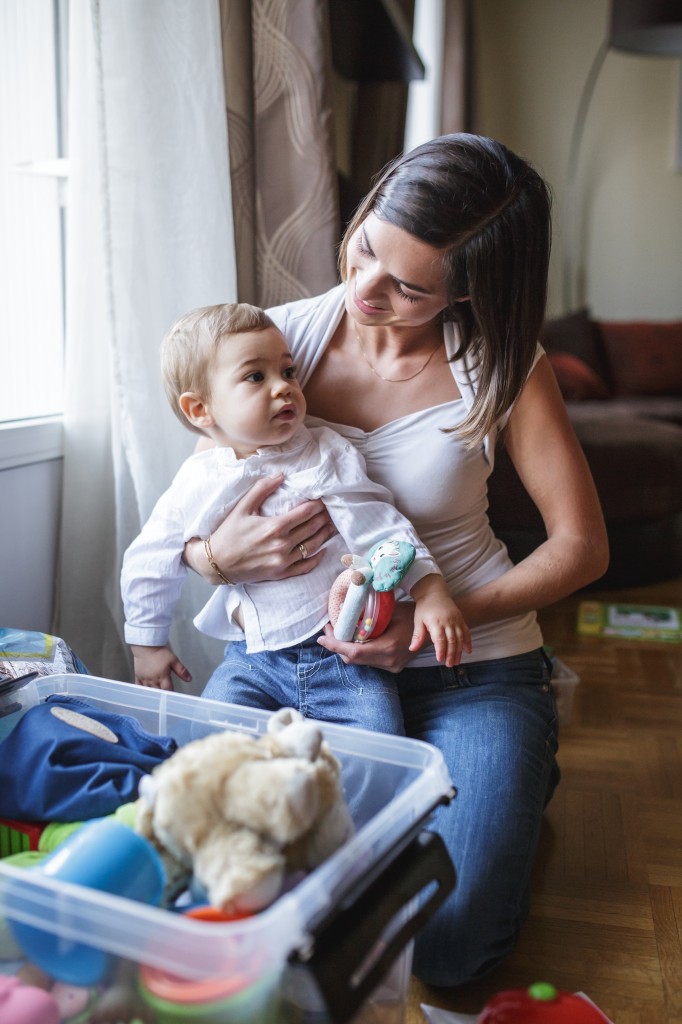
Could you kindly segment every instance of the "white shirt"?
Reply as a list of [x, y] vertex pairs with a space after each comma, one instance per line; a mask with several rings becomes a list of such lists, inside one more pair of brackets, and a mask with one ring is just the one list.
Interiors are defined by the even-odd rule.
[[[126, 619], [125, 638], [128, 643], [144, 646], [167, 645], [172, 613], [187, 572], [181, 556], [187, 539], [209, 536], [233, 506], [262, 475], [286, 474], [282, 486], [263, 503], [263, 514], [277, 515], [313, 498], [322, 498], [339, 533], [327, 543], [325, 557], [311, 573], [283, 580], [218, 587], [194, 621], [201, 632], [225, 640], [246, 640], [248, 651], [274, 650], [293, 645], [317, 633], [328, 620], [327, 604], [330, 587], [344, 567], [340, 559], [346, 552], [365, 556], [374, 544], [391, 536], [414, 544], [416, 557], [400, 586], [408, 592], [426, 574], [440, 570], [408, 521], [393, 506], [391, 492], [368, 478], [362, 457], [351, 442], [324, 426], [310, 430], [303, 425], [287, 444], [262, 448], [246, 459], [237, 459], [232, 448], [216, 448], [193, 455], [182, 465], [170, 487], [158, 501], [146, 525], [124, 556], [121, 584]], [[240, 606], [244, 630], [233, 617]]]
[[[474, 401], [478, 377], [473, 359], [452, 359], [459, 343], [454, 323], [444, 324], [445, 347], [461, 398], [404, 416], [369, 432], [342, 424], [328, 424], [347, 439], [363, 454], [369, 476], [392, 491], [397, 508], [409, 519], [437, 561], [455, 601], [462, 595], [504, 574], [512, 565], [505, 547], [493, 534], [488, 519], [487, 481], [493, 467], [495, 442], [508, 414], [474, 451], [465, 448], [454, 433], [443, 433], [443, 429], [461, 424]], [[301, 300], [267, 310], [288, 341], [303, 390], [344, 314], [344, 285], [339, 285], [321, 297]], [[535, 613], [531, 612], [472, 629], [473, 653], [463, 655], [462, 662], [500, 658], [528, 652], [543, 644]], [[425, 648], [409, 665], [436, 665], [432, 648]], [[325, 421], [308, 418], [307, 424], [320, 424]], [[543, 354], [538, 346], [536, 360]]]

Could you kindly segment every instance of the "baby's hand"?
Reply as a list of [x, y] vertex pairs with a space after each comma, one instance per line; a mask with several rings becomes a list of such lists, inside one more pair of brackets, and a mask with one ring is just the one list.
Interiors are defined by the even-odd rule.
[[431, 574], [423, 578], [412, 588], [411, 595], [415, 601], [414, 629], [409, 651], [416, 652], [422, 647], [429, 634], [431, 638], [437, 660], [450, 668], [459, 664], [463, 652], [471, 653], [472, 647], [470, 632], [457, 605], [453, 600], [441, 575]]
[[174, 690], [171, 673], [186, 682], [191, 682], [191, 675], [185, 666], [168, 646], [158, 647], [131, 645], [134, 661], [135, 682], [140, 685], [167, 690]]

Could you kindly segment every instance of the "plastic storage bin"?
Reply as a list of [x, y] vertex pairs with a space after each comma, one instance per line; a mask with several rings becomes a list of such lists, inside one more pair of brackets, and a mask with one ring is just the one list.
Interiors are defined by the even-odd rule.
[[[216, 1024], [301, 1024], [331, 1022], [402, 1024], [410, 974], [412, 937], [454, 886], [454, 869], [438, 836], [422, 829], [436, 807], [451, 800], [454, 792], [440, 752], [423, 742], [325, 724], [323, 733], [342, 766], [343, 778], [357, 832], [340, 850], [262, 913], [242, 920], [214, 923], [156, 908], [0, 862], [0, 974], [21, 967], [24, 953], [14, 942], [12, 923], [47, 932], [66, 959], [82, 943], [106, 955], [106, 979], [81, 997], [93, 1007], [118, 999], [124, 1006], [120, 1019], [134, 1019], [135, 1006], [146, 1021]], [[0, 701], [0, 716], [7, 731], [26, 710], [53, 694], [75, 695], [102, 709], [134, 716], [149, 733], [172, 736], [181, 744], [215, 731], [234, 730], [259, 735], [266, 731], [267, 712], [81, 675], [69, 674], [37, 678]], [[87, 1008], [78, 1021], [90, 1021]]]
[[571, 723], [576, 689], [580, 680], [579, 676], [562, 661], [554, 656], [552, 660], [553, 664], [552, 683], [554, 689], [559, 723], [566, 726]]

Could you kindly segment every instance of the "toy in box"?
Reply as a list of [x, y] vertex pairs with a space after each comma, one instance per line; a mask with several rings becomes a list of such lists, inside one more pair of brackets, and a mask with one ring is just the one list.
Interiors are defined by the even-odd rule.
[[[438, 836], [423, 829], [437, 807], [450, 801], [454, 792], [439, 750], [419, 741], [324, 724], [324, 737], [338, 763], [355, 831], [343, 845], [260, 912], [245, 916], [215, 915], [207, 919], [194, 908], [165, 910], [144, 901], [152, 890], [158, 896], [154, 859], [143, 856], [145, 875], [135, 878], [136, 891], [123, 896], [115, 889], [85, 887], [61, 871], [29, 870], [0, 859], [0, 973], [16, 977], [29, 990], [37, 972], [30, 955], [40, 962], [40, 988], [63, 1007], [61, 1021], [143, 1020], [161, 1024], [200, 1021], [206, 1024], [295, 1024], [334, 1022], [403, 1024], [413, 936], [454, 885], [454, 869]], [[87, 702], [88, 708], [128, 716], [152, 737], [169, 738], [179, 747], [223, 731], [260, 738], [268, 731], [268, 712], [81, 675], [66, 674], [33, 679], [6, 699], [13, 703], [3, 722], [12, 730], [29, 711], [61, 696]], [[120, 838], [131, 846], [133, 833], [104, 819], [112, 849]], [[27, 994], [14, 984], [5, 991], [10, 1000]], [[103, 864], [99, 875], [111, 880], [112, 871]]]

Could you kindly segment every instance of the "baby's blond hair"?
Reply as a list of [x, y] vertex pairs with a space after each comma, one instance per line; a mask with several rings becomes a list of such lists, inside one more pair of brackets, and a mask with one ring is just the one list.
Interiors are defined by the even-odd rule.
[[161, 347], [161, 367], [164, 387], [172, 409], [185, 426], [198, 433], [204, 433], [188, 421], [180, 405], [180, 396], [186, 392], [193, 392], [206, 402], [211, 395], [210, 376], [215, 357], [223, 341], [230, 336], [242, 333], [265, 330], [276, 325], [261, 308], [245, 303], [226, 303], [196, 309], [182, 316], [170, 329], [164, 338]]

